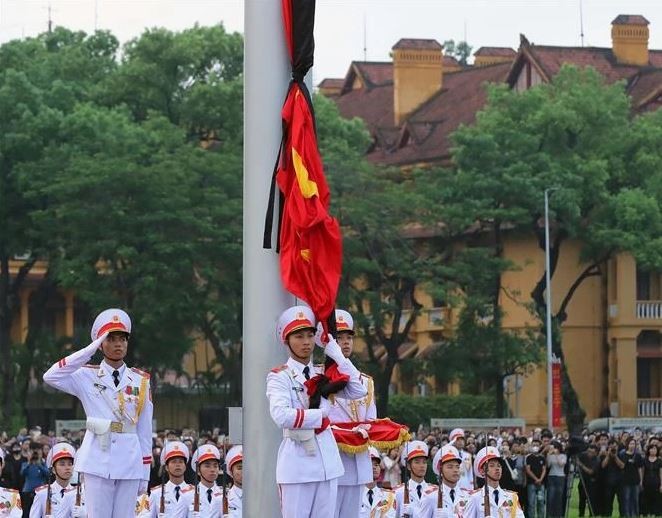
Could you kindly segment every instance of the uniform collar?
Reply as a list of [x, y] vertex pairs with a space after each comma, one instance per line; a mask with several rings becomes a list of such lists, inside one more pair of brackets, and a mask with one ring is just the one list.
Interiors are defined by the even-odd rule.
[[[101, 366], [105, 373], [111, 376], [112, 378], [112, 374], [116, 369], [110, 366], [104, 359], [101, 363]], [[116, 370], [118, 370], [120, 379], [122, 379], [127, 369], [127, 367], [125, 363], [124, 363]]]
[[290, 357], [287, 362], [289, 369], [294, 372], [294, 377], [303, 383], [305, 380], [303, 370], [307, 365], [309, 368], [309, 376], [312, 377], [315, 375], [314, 369], [314, 365], [312, 359], [306, 366]]

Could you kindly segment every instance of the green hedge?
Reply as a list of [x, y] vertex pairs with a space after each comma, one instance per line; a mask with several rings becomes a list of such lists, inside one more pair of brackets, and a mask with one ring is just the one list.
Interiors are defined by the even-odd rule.
[[416, 430], [420, 424], [429, 426], [431, 418], [488, 418], [495, 417], [494, 397], [490, 395], [463, 395], [451, 396], [442, 394], [425, 397], [398, 394], [390, 397], [388, 414], [391, 419], [399, 423], [407, 424], [411, 430]]

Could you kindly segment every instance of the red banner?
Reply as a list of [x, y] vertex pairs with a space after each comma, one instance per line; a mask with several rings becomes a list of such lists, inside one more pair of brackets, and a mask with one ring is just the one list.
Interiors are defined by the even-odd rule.
[[562, 409], [561, 375], [561, 363], [559, 359], [552, 362], [552, 424], [554, 428], [561, 427]]

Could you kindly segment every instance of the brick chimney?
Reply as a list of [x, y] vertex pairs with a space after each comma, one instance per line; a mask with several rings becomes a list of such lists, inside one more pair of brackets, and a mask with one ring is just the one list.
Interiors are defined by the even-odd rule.
[[434, 39], [401, 39], [392, 47], [394, 90], [394, 124], [399, 125], [414, 110], [441, 89], [443, 81], [442, 45]]
[[641, 66], [645, 66], [649, 64], [649, 54], [648, 50], [649, 30], [648, 28], [649, 22], [646, 18], [640, 15], [619, 15], [612, 22], [612, 51], [618, 63]]

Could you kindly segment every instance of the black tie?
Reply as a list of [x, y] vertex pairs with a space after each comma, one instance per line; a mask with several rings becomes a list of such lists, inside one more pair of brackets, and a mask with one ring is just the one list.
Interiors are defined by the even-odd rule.
[[454, 489], [450, 489], [450, 497], [452, 502], [454, 503], [455, 495], [455, 491]]
[[112, 374], [114, 381], [115, 386], [117, 387], [119, 384], [119, 372], [118, 370], [114, 370]]
[[65, 489], [63, 487], [60, 492], [62, 498], [63, 498], [65, 493]]
[[417, 491], [418, 498], [421, 499], [422, 497], [422, 485], [420, 484], [418, 484], [416, 489]]
[[175, 489], [175, 497], [176, 501], [178, 501], [180, 497], [180, 486], [175, 486], [174, 491]]
[[493, 492], [495, 503], [498, 507], [499, 501], [499, 493], [497, 489], [496, 488]]
[[212, 490], [210, 487], [207, 491], [207, 498], [209, 503], [213, 502], [212, 501]]
[[309, 366], [305, 366], [303, 370], [303, 373], [307, 381], [308, 380], [310, 379], [310, 373], [309, 375], [310, 369], [309, 371]]
[[369, 489], [368, 494], [368, 500], [371, 507], [373, 504], [373, 490], [371, 489]]

